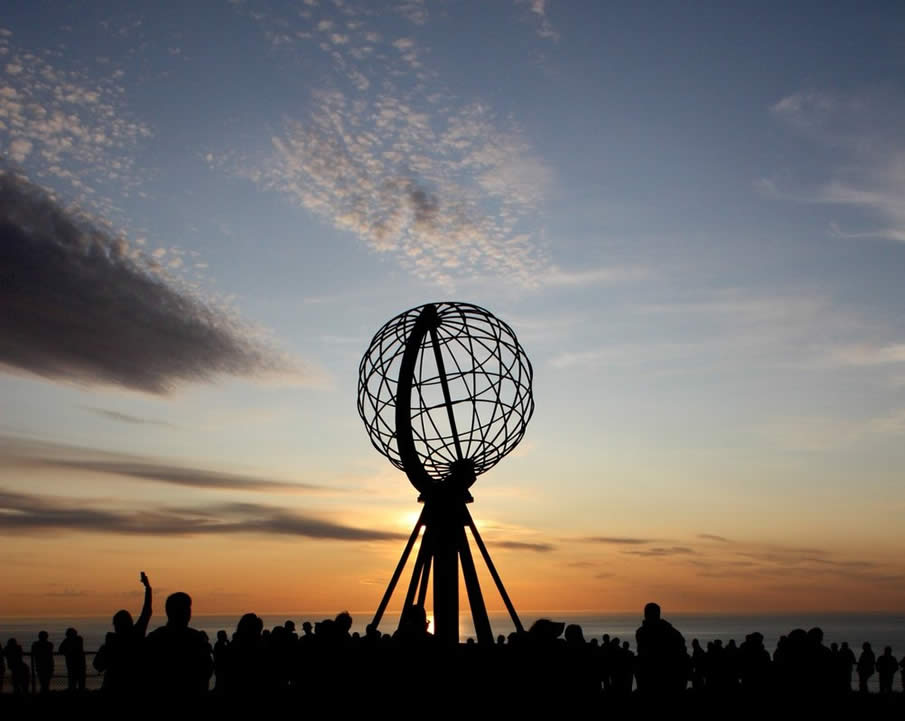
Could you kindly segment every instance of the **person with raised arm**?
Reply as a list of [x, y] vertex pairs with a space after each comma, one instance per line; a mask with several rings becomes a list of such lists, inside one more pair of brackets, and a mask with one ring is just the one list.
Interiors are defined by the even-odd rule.
[[143, 570], [140, 574], [140, 580], [145, 589], [143, 606], [138, 621], [134, 622], [129, 611], [122, 609], [113, 616], [114, 632], [107, 633], [105, 642], [100, 648], [95, 656], [93, 664], [96, 670], [104, 673], [103, 689], [111, 693], [122, 694], [132, 692], [140, 685], [143, 672], [142, 663], [142, 647], [152, 613], [152, 591], [147, 575]]

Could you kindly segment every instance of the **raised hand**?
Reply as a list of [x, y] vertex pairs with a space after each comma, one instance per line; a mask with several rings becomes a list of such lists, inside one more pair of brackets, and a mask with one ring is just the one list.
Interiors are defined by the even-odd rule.
[[140, 580], [141, 582], [146, 588], [149, 587], [149, 581], [144, 571], [140, 571]]

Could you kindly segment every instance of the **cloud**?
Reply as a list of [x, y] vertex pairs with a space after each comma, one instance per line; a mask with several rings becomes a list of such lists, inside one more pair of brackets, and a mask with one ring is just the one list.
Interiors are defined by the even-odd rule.
[[645, 280], [651, 276], [651, 270], [640, 267], [606, 267], [567, 271], [556, 266], [552, 266], [543, 276], [541, 281], [544, 286], [565, 287], [580, 287], [590, 285], [610, 285]]
[[264, 189], [277, 191], [341, 229], [355, 234], [375, 252], [392, 254], [418, 278], [448, 284], [457, 276], [487, 273], [503, 276], [523, 285], [534, 285], [547, 274], [548, 259], [532, 233], [549, 173], [514, 130], [500, 130], [488, 108], [477, 104], [439, 116], [428, 107], [416, 108], [399, 98], [385, 93], [365, 105], [336, 91], [319, 95], [319, 107], [305, 123], [288, 120], [283, 134], [272, 137], [273, 153], [262, 167], [237, 169]]
[[855, 345], [839, 347], [832, 351], [830, 358], [832, 364], [844, 366], [878, 366], [892, 364], [905, 363], [905, 342], [896, 344], [876, 345]]
[[543, 38], [549, 38], [556, 42], [559, 40], [559, 33], [553, 27], [547, 15], [547, 0], [515, 0], [516, 6], [528, 6], [531, 14], [537, 23], [537, 35]]
[[512, 550], [528, 550], [542, 553], [546, 553], [555, 550], [555, 546], [545, 543], [536, 543], [513, 541], [498, 541], [491, 544], [494, 547]]
[[905, 243], [905, 228], [901, 229], [891, 228], [882, 228], [878, 230], [858, 232], [846, 232], [841, 229], [837, 223], [831, 222], [829, 226], [831, 233], [834, 237], [845, 239], [885, 239]]
[[91, 407], [83, 407], [83, 409], [102, 417], [108, 419], [130, 424], [141, 425], [151, 425], [173, 427], [170, 422], [144, 418], [108, 409]]
[[0, 437], [0, 459], [6, 467], [43, 468], [106, 474], [174, 485], [210, 489], [290, 493], [343, 490], [312, 484], [274, 480], [255, 476], [189, 467], [120, 454], [44, 442], [28, 441], [12, 437]]
[[35, 185], [14, 174], [0, 171], [0, 308], [0, 366], [54, 380], [90, 385], [110, 385], [161, 395], [185, 383], [208, 382], [221, 375], [256, 376], [289, 372], [292, 367], [225, 310], [167, 278], [151, 260], [129, 246], [127, 242], [63, 207]]
[[10, 143], [8, 151], [11, 158], [18, 163], [23, 163], [31, 151], [33, 147], [32, 143], [28, 140], [20, 138], [16, 138]]
[[112, 510], [93, 507], [78, 499], [55, 496], [43, 496], [10, 492], [0, 489], [0, 534], [84, 532], [126, 535], [177, 536], [253, 534], [302, 537], [321, 540], [354, 541], [374, 541], [397, 540], [404, 538], [402, 534], [372, 529], [363, 529], [338, 524], [322, 518], [294, 513], [281, 508], [256, 504], [226, 504], [192, 509], [150, 508], [137, 511]]
[[[857, 208], [876, 218], [875, 226], [843, 233], [835, 223], [830, 223], [831, 231], [836, 237], [879, 239], [905, 242], [905, 134], [900, 120], [905, 110], [905, 94], [892, 92], [851, 94], [846, 95], [808, 91], [801, 91], [780, 99], [770, 110], [775, 117], [805, 137], [809, 142], [822, 146], [833, 154], [833, 166], [824, 182], [809, 191], [792, 195], [795, 199], [830, 205]], [[772, 187], [775, 195], [781, 195], [773, 183]]]
[[670, 547], [656, 547], [640, 550], [627, 550], [622, 553], [646, 557], [658, 557], [677, 556], [695, 554], [695, 551], [689, 547], [681, 546], [674, 546]]
[[713, 534], [698, 534], [698, 538], [706, 540], [715, 541], [721, 543], [730, 543], [729, 539], [725, 537]]
[[143, 184], [146, 171], [135, 163], [135, 149], [152, 135], [151, 128], [127, 109], [125, 89], [121, 86], [122, 70], [113, 66], [101, 68], [96, 65], [86, 72], [69, 53], [65, 66], [55, 64], [55, 51], [33, 52], [15, 45], [8, 36], [0, 36], [0, 51], [8, 60], [0, 79], [0, 151], [41, 183], [55, 183], [64, 187], [82, 206], [110, 219], [118, 214], [118, 205], [110, 195], [128, 196]]
[[[270, 138], [271, 152], [252, 157], [220, 152], [206, 154], [211, 167], [248, 179], [262, 190], [280, 193], [339, 230], [355, 234], [370, 250], [393, 259], [418, 278], [445, 285], [487, 274], [523, 286], [539, 286], [551, 268], [540, 217], [553, 174], [513, 117], [497, 112], [489, 101], [456, 98], [429, 64], [429, 49], [422, 45], [416, 27], [428, 19], [421, 2], [396, 4], [390, 9], [415, 23], [410, 32], [387, 36], [379, 12], [366, 3], [346, 2], [340, 8], [305, 10], [298, 16], [266, 15], [257, 20], [275, 37], [285, 37], [302, 48], [299, 62], [308, 62], [311, 53], [323, 53], [329, 70], [323, 75], [318, 89], [312, 90], [306, 115], [285, 119], [283, 127]], [[342, 26], [343, 43], [327, 42], [328, 34]]]
[[581, 542], [601, 544], [622, 545], [641, 545], [656, 542], [652, 539], [629, 537], [591, 536], [578, 539]]

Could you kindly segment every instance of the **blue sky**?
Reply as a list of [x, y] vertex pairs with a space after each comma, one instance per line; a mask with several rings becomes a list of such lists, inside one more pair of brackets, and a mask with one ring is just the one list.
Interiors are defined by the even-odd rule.
[[[371, 448], [354, 410], [357, 366], [371, 336], [390, 316], [428, 300], [461, 299], [488, 307], [513, 326], [535, 365], [537, 411], [523, 446], [477, 486], [500, 533], [556, 548], [510, 562], [526, 569], [616, 565], [624, 590], [609, 607], [642, 601], [654, 575], [667, 572], [679, 603], [693, 606], [687, 588], [730, 564], [734, 551], [702, 548], [701, 533], [757, 546], [818, 549], [824, 559], [863, 569], [859, 576], [816, 574], [822, 564], [799, 561], [803, 581], [780, 591], [766, 556], [759, 596], [768, 607], [794, 606], [820, 583], [882, 587], [882, 578], [899, 578], [905, 423], [905, 169], [904, 11], [898, 3], [786, 4], [493, 2], [242, 1], [197, 3], [9, 2], [0, 39], [0, 147], [8, 173], [47, 189], [66, 213], [82, 212], [142, 271], [210, 308], [227, 337], [249, 343], [251, 356], [202, 357], [196, 373], [155, 364], [159, 389], [135, 381], [150, 360], [135, 352], [135, 373], [61, 359], [40, 376], [4, 351], [0, 390], [0, 430], [15, 458], [110, 452], [171, 464], [339, 488], [291, 499], [292, 510], [352, 527], [387, 528], [386, 516], [412, 505], [405, 483]], [[233, 489], [129, 483], [103, 472], [74, 483], [45, 467], [39, 478], [1, 477], [5, 489], [89, 500], [115, 495], [124, 513], [154, 503], [202, 506], [243, 495]], [[630, 568], [619, 544], [590, 560], [576, 537], [670, 538], [677, 553], [650, 554]], [[869, 602], [879, 609], [900, 604], [899, 591], [881, 588]], [[359, 567], [380, 576], [383, 568], [366, 554]], [[720, 608], [719, 587], [699, 603]], [[82, 527], [59, 533], [95, 538]], [[378, 544], [381, 559], [396, 551]]]

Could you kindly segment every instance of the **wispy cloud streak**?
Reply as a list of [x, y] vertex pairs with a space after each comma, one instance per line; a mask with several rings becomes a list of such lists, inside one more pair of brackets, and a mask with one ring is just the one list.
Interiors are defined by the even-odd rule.
[[0, 534], [68, 532], [108, 533], [122, 535], [179, 536], [252, 534], [302, 537], [321, 540], [348, 541], [383, 541], [404, 538], [401, 534], [381, 530], [350, 527], [317, 517], [290, 512], [280, 508], [256, 504], [225, 504], [195, 509], [176, 509], [155, 507], [137, 511], [110, 510], [89, 505], [76, 499], [54, 496], [43, 496], [11, 492], [0, 489]]
[[27, 441], [12, 437], [0, 437], [0, 459], [5, 467], [57, 469], [87, 473], [97, 473], [181, 486], [211, 489], [288, 493], [338, 491], [344, 490], [313, 484], [274, 480], [257, 476], [203, 469], [120, 454], [43, 442]]

